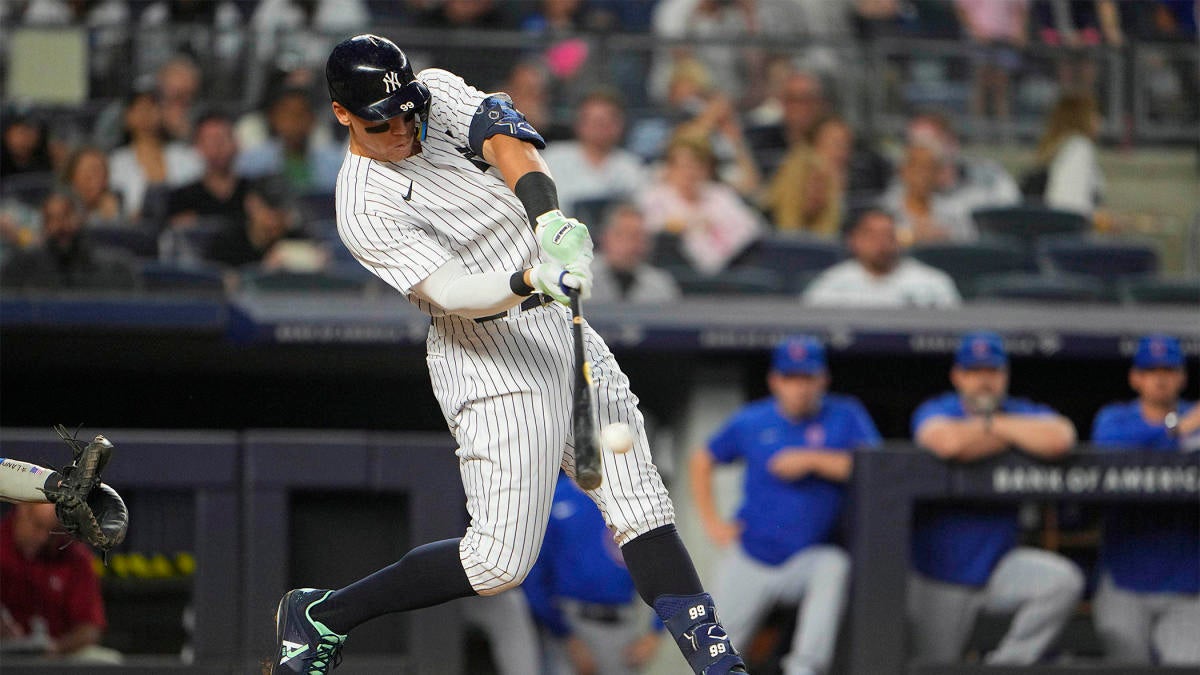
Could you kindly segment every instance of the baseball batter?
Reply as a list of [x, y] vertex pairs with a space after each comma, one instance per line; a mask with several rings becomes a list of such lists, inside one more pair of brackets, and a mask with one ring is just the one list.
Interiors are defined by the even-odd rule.
[[[349, 146], [336, 189], [337, 222], [342, 241], [361, 263], [431, 316], [426, 355], [434, 391], [455, 441], [471, 522], [464, 536], [417, 547], [394, 564], [340, 590], [294, 589], [278, 605], [275, 672], [327, 673], [337, 665], [348, 632], [378, 615], [430, 606], [460, 597], [496, 594], [520, 584], [538, 556], [560, 467], [575, 475], [570, 421], [572, 357], [568, 289], [589, 295], [592, 248], [587, 228], [559, 211], [555, 185], [538, 152], [545, 142], [503, 94], [484, 94], [447, 70], [427, 69], [414, 76], [406, 55], [390, 40], [362, 34], [336, 45], [325, 69], [335, 116], [349, 131]], [[586, 352], [591, 363], [601, 426], [622, 421], [636, 431], [633, 450], [604, 457], [603, 485], [590, 493], [613, 531], [641, 597], [658, 612], [696, 674], [747, 672], [720, 624], [674, 526], [673, 507], [650, 456], [636, 397], [603, 340], [585, 325]]]

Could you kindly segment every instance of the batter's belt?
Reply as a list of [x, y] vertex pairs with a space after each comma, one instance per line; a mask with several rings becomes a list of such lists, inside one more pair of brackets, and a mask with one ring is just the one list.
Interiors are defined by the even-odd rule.
[[[519, 306], [519, 312], [528, 311], [552, 302], [555, 300], [549, 295], [539, 293], [535, 293], [523, 301]], [[476, 318], [475, 322], [480, 323], [484, 323], [509, 316], [510, 309], [496, 314]]]

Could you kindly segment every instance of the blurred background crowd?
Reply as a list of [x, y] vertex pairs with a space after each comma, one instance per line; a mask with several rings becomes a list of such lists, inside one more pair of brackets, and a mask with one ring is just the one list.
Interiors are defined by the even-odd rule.
[[[332, 189], [347, 145], [331, 113], [322, 70], [333, 43], [366, 30], [394, 39], [420, 67], [445, 67], [485, 91], [505, 91], [549, 143], [544, 152], [566, 212], [590, 224], [597, 246], [595, 302], [652, 304], [701, 295], [734, 298], [794, 298], [799, 306], [945, 309], [1015, 300], [1082, 305], [1165, 305], [1194, 315], [1200, 306], [1200, 56], [1194, 0], [6, 0], [0, 3], [0, 81], [4, 82], [0, 176], [0, 289], [6, 297], [68, 292], [219, 297], [280, 290], [382, 296], [389, 294], [337, 240]], [[803, 337], [800, 353], [775, 352], [765, 384], [721, 381], [717, 401], [687, 429], [662, 403], [705, 383], [631, 358], [639, 394], [661, 413], [659, 439], [709, 434], [680, 475], [704, 478], [675, 501], [700, 504], [695, 540], [727, 552], [726, 578], [747, 581], [734, 563], [773, 569], [754, 597], [729, 580], [720, 592], [745, 598], [742, 639], [757, 665], [782, 669], [806, 582], [840, 591], [809, 610], [807, 643], [818, 655], [793, 667], [836, 672], [837, 627], [850, 577], [833, 521], [841, 517], [848, 466], [798, 455], [767, 467], [731, 438], [741, 394], [789, 397], [805, 425], [838, 407], [858, 425], [846, 438], [802, 435], [807, 446], [846, 451], [877, 446], [881, 436], [921, 444], [943, 459], [969, 461], [954, 433], [972, 434], [990, 453], [1006, 446], [1057, 457], [1081, 438], [1124, 448], [1195, 450], [1200, 409], [1184, 405], [1190, 343], [1166, 336], [1143, 340], [1118, 364], [1096, 369], [1072, 386], [1040, 360], [1016, 382], [1050, 404], [1007, 411], [1008, 360], [1003, 339], [988, 332], [979, 355], [958, 351], [939, 415], [918, 414], [917, 402], [947, 381], [924, 362], [840, 358], [849, 394], [822, 408], [830, 378], [820, 344]], [[936, 661], [970, 657], [1019, 664], [1061, 657], [1047, 641], [1065, 633], [1068, 655], [1195, 663], [1194, 613], [1151, 636], [1151, 627], [1181, 601], [1190, 613], [1196, 604], [1195, 510], [1160, 518], [1161, 538], [1144, 518], [1044, 505], [1005, 512], [963, 536], [930, 510], [923, 540], [915, 542], [911, 615], [962, 617], [958, 625], [926, 624], [918, 650]], [[398, 426], [413, 401], [397, 401], [386, 420], [349, 390], [311, 417], [295, 392], [320, 390], [305, 378], [338, 384], [401, 358], [388, 347], [388, 360], [319, 364], [286, 376], [190, 370], [188, 405], [144, 393], [177, 389], [133, 368], [110, 407], [149, 427]], [[602, 658], [627, 656], [640, 669], [657, 650], [659, 629], [631, 608], [620, 564], [596, 567], [598, 598], [564, 596], [583, 585], [561, 573], [550, 546], [530, 588], [534, 616], [554, 649], [544, 657], [563, 672], [618, 672]], [[811, 568], [769, 565], [713, 502], [712, 465], [735, 462], [803, 484], [784, 502], [825, 509], [826, 521], [801, 523], [785, 554], [822, 553]], [[130, 653], [188, 651], [181, 626], [162, 645], [148, 643], [140, 626], [166, 612], [104, 613], [93, 579], [82, 602], [53, 621], [56, 640], [78, 619], [80, 643], [95, 644], [105, 626], [138, 626], [104, 642]], [[195, 560], [120, 551], [105, 575], [106, 595], [124, 579], [189, 579]], [[52, 514], [22, 508], [0, 530], [6, 561], [50, 551]], [[602, 525], [564, 480], [550, 530], [587, 535], [593, 564], [610, 553]], [[1033, 645], [970, 626], [976, 615], [1001, 605], [1047, 614]], [[1033, 549], [1058, 553], [1016, 562], [1018, 579], [1059, 574], [1040, 594], [1014, 599], [1001, 560]], [[974, 568], [949, 570], [917, 550], [968, 550], [967, 535], [992, 541]], [[627, 631], [589, 646], [572, 639], [570, 623], [589, 620]], [[483, 629], [507, 624], [514, 608], [501, 604], [465, 612]], [[42, 393], [21, 390], [29, 405], [8, 397], [5, 424], [26, 424]], [[1125, 369], [1137, 399], [1098, 415], [1092, 399], [1124, 388]], [[228, 383], [265, 388], [279, 399], [247, 406]], [[488, 668], [521, 673], [525, 657], [496, 649]], [[8, 381], [58, 381], [9, 358]], [[965, 427], [925, 439], [928, 417], [958, 419]], [[959, 381], [982, 369], [1002, 391], [985, 406], [987, 383]], [[40, 650], [54, 643], [43, 626], [18, 628]], [[388, 371], [368, 375], [381, 390], [410, 380]], [[85, 577], [88, 557], [48, 554]], [[491, 634], [491, 644], [528, 651], [533, 642]], [[1129, 569], [1186, 570], [1166, 580], [1140, 577]], [[1021, 416], [1058, 425], [1024, 437]], [[1098, 622], [1080, 597], [1109, 603]], [[156, 518], [191, 512], [168, 499]], [[764, 509], [747, 481], [743, 508]], [[1074, 629], [1081, 617], [1092, 627], [1082, 642]], [[672, 471], [671, 444], [656, 460]], [[1131, 335], [1158, 327], [1122, 326]], [[443, 430], [436, 410], [427, 429]]]
[[[1022, 297], [1079, 302], [1196, 300], [1196, 140], [1197, 110], [1196, 5], [1191, 1], [1017, 0], [542, 0], [351, 0], [101, 1], [30, 0], [3, 3], [4, 49], [3, 189], [0, 224], [4, 287], [222, 291], [248, 284], [371, 289], [372, 282], [337, 241], [330, 195], [345, 147], [344, 131], [329, 113], [322, 69], [329, 45], [345, 34], [369, 29], [390, 34], [421, 67], [446, 67], [486, 91], [504, 90], [550, 142], [546, 153], [567, 210], [592, 225], [605, 252], [600, 299], [664, 300], [682, 294], [803, 295], [805, 302], [950, 306], [979, 297]], [[872, 206], [886, 211], [891, 224], [858, 230], [859, 215]]]

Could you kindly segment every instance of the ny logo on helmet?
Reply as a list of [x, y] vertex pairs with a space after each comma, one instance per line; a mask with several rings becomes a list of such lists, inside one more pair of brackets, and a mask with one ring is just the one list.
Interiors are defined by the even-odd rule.
[[383, 77], [383, 82], [386, 89], [386, 93], [390, 93], [401, 88], [402, 84], [399, 78], [399, 73], [392, 71]]

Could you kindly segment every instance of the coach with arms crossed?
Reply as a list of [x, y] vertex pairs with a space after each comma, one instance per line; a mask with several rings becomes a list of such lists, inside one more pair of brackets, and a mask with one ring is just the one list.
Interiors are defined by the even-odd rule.
[[[1055, 553], [1017, 546], [1019, 525], [1016, 505], [916, 506], [912, 542], [913, 574], [909, 583], [908, 610], [913, 632], [914, 657], [920, 661], [949, 662], [959, 659], [979, 611], [1016, 612], [1010, 628], [986, 663], [1026, 665], [1038, 662], [1067, 621], [1081, 596], [1084, 577], [1073, 563]], [[943, 460], [970, 463], [1014, 449], [1044, 460], [1063, 457], [1077, 441], [1073, 423], [1047, 406], [1008, 395], [1008, 361], [1000, 336], [987, 331], [963, 336], [949, 377], [955, 390], [925, 402], [914, 413], [912, 428], [917, 443]]]

